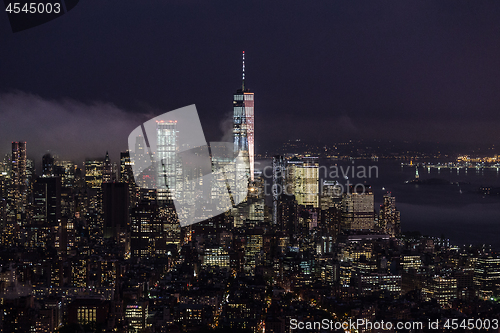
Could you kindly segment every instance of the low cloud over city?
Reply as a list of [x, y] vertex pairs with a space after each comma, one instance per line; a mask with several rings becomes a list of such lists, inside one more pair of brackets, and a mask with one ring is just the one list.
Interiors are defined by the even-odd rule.
[[148, 119], [148, 115], [127, 112], [110, 103], [100, 102], [84, 103], [69, 99], [52, 100], [43, 98], [37, 95], [18, 91], [10, 93], [0, 94], [0, 116], [10, 121], [0, 122], [1, 154], [10, 152], [10, 141], [26, 141], [28, 145], [28, 155], [38, 158], [45, 152], [49, 150], [54, 154], [66, 159], [82, 160], [87, 157], [103, 156], [106, 150], [115, 152], [127, 149], [127, 135], [136, 127], [144, 121]]

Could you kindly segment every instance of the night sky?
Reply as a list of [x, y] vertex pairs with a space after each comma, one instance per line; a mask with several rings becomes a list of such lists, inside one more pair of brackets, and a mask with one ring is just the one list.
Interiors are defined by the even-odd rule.
[[456, 142], [499, 143], [500, 107], [500, 1], [494, 1], [241, 1], [165, 1], [86, 0], [62, 17], [29, 30], [12, 34], [5, 12], [0, 16], [0, 153], [8, 153], [11, 141], [28, 141], [29, 156], [38, 160], [47, 149], [68, 158], [99, 156], [109, 149], [113, 159], [118, 159], [118, 150], [126, 149], [128, 133], [142, 122], [156, 115], [191, 104], [196, 104], [208, 142], [223, 138], [232, 112], [232, 95], [241, 85], [241, 50], [246, 52], [246, 86], [256, 93], [256, 144], [263, 149], [290, 139], [319, 140], [325, 144], [356, 138]]

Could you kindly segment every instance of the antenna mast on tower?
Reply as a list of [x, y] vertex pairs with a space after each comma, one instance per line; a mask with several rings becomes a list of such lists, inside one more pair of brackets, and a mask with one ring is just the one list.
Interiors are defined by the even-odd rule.
[[245, 51], [243, 51], [242, 54], [242, 92], [246, 91], [245, 90]]

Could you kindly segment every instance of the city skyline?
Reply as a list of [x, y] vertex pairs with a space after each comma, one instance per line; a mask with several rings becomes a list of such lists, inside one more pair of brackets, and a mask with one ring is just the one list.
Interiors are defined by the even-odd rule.
[[[254, 108], [254, 93], [249, 90], [245, 84], [245, 60], [243, 51], [243, 74], [241, 84], [241, 88], [237, 90], [233, 97], [233, 112], [231, 116], [232, 124], [231, 129], [226, 125], [226, 132], [224, 136], [227, 141], [232, 141], [235, 145], [235, 152], [241, 150], [247, 158], [251, 161], [250, 168], [247, 172], [252, 176], [254, 175], [252, 168], [254, 165], [254, 154], [250, 153], [254, 148]], [[297, 173], [300, 171], [304, 173], [298, 177], [304, 179], [293, 185], [300, 189], [295, 193], [298, 203], [302, 205], [311, 205], [316, 208], [319, 206], [319, 201], [318, 193], [313, 190], [307, 190], [308, 187], [318, 187], [316, 183], [319, 182], [319, 178], [315, 180], [314, 172], [318, 166], [317, 161], [312, 163], [306, 162], [303, 167], [297, 169]], [[297, 142], [288, 142], [288, 147], [286, 144], [281, 148], [289, 157], [294, 154], [299, 155], [307, 155], [327, 157], [329, 158], [332, 156], [336, 158], [340, 157], [336, 151], [343, 143], [339, 145], [335, 144], [327, 150], [327, 144], [322, 148], [319, 144], [312, 150], [306, 151], [312, 147], [303, 146], [301, 148], [297, 146]], [[89, 161], [90, 164], [97, 162], [102, 164], [102, 160], [106, 159], [109, 166], [109, 155], [106, 150], [106, 158], [101, 157], [96, 159], [86, 157], [83, 164], [79, 160], [72, 161], [79, 166], [85, 165], [82, 171], [87, 169]], [[163, 158], [172, 159], [167, 150], [172, 149], [164, 147], [158, 150], [158, 156], [163, 156]], [[159, 145], [161, 137], [175, 137], [171, 135], [161, 135], [160, 126], [169, 126], [158, 123], [157, 128], [158, 133], [157, 138]], [[378, 159], [378, 154], [367, 150], [365, 156], [360, 158], [370, 159], [377, 155]], [[408, 151], [408, 155], [402, 155], [407, 159], [419, 158], [418, 153], [414, 155]], [[380, 156], [383, 158], [399, 158], [402, 156], [396, 155], [391, 156], [395, 151], [390, 152], [385, 156]], [[273, 207], [273, 212], [274, 220], [276, 220], [276, 198], [274, 198]], [[125, 150], [115, 151], [110, 152], [116, 157], [118, 153], [122, 155]], [[169, 170], [170, 178], [169, 182], [173, 182], [173, 171]], [[61, 162], [68, 163], [64, 156], [57, 159]], [[38, 168], [40, 159], [35, 159], [34, 162], [35, 167]], [[270, 154], [266, 155], [258, 155], [261, 157], [271, 158]], [[496, 160], [496, 156], [490, 155], [492, 159], [492, 163]], [[382, 199], [380, 193], [377, 199], [379, 203]], [[342, 158], [352, 158], [353, 156], [344, 155]], [[494, 152], [487, 150], [482, 153]], [[228, 138], [228, 131], [232, 137]], [[311, 181], [307, 179], [312, 175]], [[163, 195], [166, 199], [166, 191]], [[42, 157], [42, 168], [44, 162]], [[464, 158], [463, 155], [457, 158]], [[115, 169], [116, 174], [119, 171]], [[308, 161], [306, 158], [304, 161]], [[119, 177], [115, 177], [117, 180]]]
[[[450, 328], [449, 315], [474, 317], [474, 312], [465, 314], [467, 309], [477, 308], [490, 317], [476, 325], [497, 325], [500, 284], [500, 256], [491, 246], [458, 246], [444, 237], [421, 236], [418, 232], [401, 232], [402, 219], [395, 196], [387, 192], [377, 213], [371, 187], [339, 193], [335, 190], [336, 182], [323, 181], [326, 191], [319, 191], [319, 165], [314, 157], [274, 158], [272, 184], [286, 184], [289, 193], [278, 192], [271, 213], [264, 203], [264, 179], [259, 174], [249, 186], [246, 200], [226, 212], [182, 229], [173, 207], [165, 203], [160, 192], [136, 185], [131, 176], [133, 162], [127, 154], [121, 154], [120, 168], [112, 166], [108, 156], [98, 161], [88, 160], [83, 173], [56, 161], [48, 154], [43, 157], [43, 176], [36, 179], [26, 157], [25, 142], [14, 142], [12, 146], [11, 177], [2, 171], [0, 181], [3, 197], [0, 208], [2, 235], [0, 242], [2, 317], [1, 328], [10, 331], [17, 327], [49, 333], [58, 328], [77, 333], [80, 326], [91, 332], [115, 331], [130, 333], [146, 328], [154, 332], [200, 332], [250, 328], [250, 332], [290, 333], [303, 312], [313, 312], [311, 321], [326, 320], [336, 329], [343, 321], [354, 319], [375, 322], [374, 312], [382, 316], [387, 324], [423, 325], [430, 311], [439, 315], [433, 325]], [[176, 138], [174, 122], [155, 123], [159, 153], [168, 151], [164, 144]], [[14, 263], [7, 254], [14, 249], [22, 249]], [[363, 302], [367, 312], [358, 310], [359, 301]], [[36, 316], [29, 317], [22, 309], [27, 309]], [[393, 321], [403, 314], [406, 321]], [[417, 172], [415, 181], [422, 181]], [[252, 289], [255, 296], [247, 296]]]
[[[500, 111], [500, 2], [437, 1], [400, 2], [357, 0], [215, 2], [166, 0], [85, 2], [77, 0], [24, 5], [6, 0], [6, 15], [0, 15], [0, 58], [0, 262], [0, 332], [73, 333], [298, 333], [303, 331], [358, 332], [441, 332], [490, 329], [500, 332], [500, 144], [499, 139]], [[30, 29], [18, 29], [49, 20]]]

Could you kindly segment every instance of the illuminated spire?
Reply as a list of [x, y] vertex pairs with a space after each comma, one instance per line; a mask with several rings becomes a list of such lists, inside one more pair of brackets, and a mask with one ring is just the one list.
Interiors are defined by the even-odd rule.
[[242, 56], [242, 89], [243, 93], [245, 90], [245, 86], [244, 88], [245, 84], [245, 51], [243, 51]]

